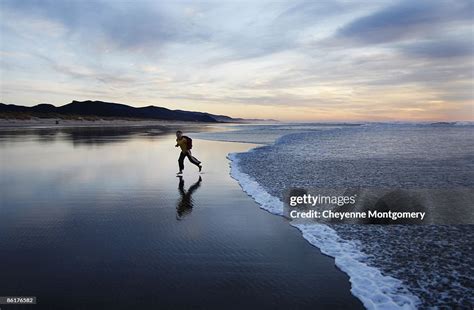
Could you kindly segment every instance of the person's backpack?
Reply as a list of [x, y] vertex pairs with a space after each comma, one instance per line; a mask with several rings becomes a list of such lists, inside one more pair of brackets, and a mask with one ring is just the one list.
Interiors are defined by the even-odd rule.
[[191, 138], [187, 136], [183, 136], [183, 139], [184, 137], [187, 141], [187, 149], [190, 150], [192, 149], [192, 140]]

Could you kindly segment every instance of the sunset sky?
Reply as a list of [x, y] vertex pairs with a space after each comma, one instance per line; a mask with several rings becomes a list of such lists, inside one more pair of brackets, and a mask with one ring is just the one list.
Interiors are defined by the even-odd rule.
[[100, 100], [140, 106], [154, 105], [177, 109], [204, 111], [238, 117], [304, 121], [474, 120], [473, 104], [474, 94], [473, 76], [474, 68], [474, 1], [224, 1], [116, 1], [0, 0], [0, 102], [32, 106], [44, 102], [60, 105], [76, 100]]

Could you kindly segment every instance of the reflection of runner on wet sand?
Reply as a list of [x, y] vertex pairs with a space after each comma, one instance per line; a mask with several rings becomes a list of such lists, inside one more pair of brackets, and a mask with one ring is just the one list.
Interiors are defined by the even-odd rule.
[[184, 180], [182, 176], [178, 176], [179, 178], [179, 183], [178, 187], [181, 198], [178, 202], [176, 209], [178, 210], [176, 216], [178, 220], [182, 219], [185, 216], [192, 212], [193, 204], [192, 196], [195, 191], [199, 188], [202, 181], [201, 175], [197, 181], [186, 190], [184, 188]]

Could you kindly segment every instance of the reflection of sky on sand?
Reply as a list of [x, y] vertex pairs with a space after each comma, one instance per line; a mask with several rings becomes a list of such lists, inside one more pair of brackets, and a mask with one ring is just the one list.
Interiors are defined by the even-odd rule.
[[[66, 215], [68, 209], [74, 208], [77, 204], [86, 205], [104, 209], [113, 209], [117, 202], [128, 202], [130, 206], [142, 206], [144, 201], [156, 205], [157, 196], [166, 197], [171, 192], [176, 194], [176, 183], [175, 174], [178, 170], [177, 161], [179, 150], [175, 148], [175, 138], [173, 134], [162, 134], [134, 131], [116, 131], [110, 135], [100, 136], [100, 132], [79, 130], [80, 134], [71, 130], [67, 133], [61, 132], [41, 132], [41, 134], [28, 133], [1, 135], [0, 140], [2, 166], [0, 180], [2, 205], [18, 208], [17, 212], [31, 213], [30, 221], [44, 221], [53, 222]], [[204, 141], [195, 139], [193, 154], [204, 162], [204, 173], [220, 180], [209, 180], [210, 184], [220, 184], [232, 181], [220, 177], [222, 169], [228, 169], [226, 154], [233, 151], [246, 150], [252, 146], [248, 144], [241, 145], [232, 143]], [[197, 170], [186, 161], [185, 178], [197, 175]], [[49, 212], [39, 212], [38, 206], [46, 208]]]
[[[41, 243], [58, 239], [58, 235], [68, 232], [80, 223], [93, 221], [93, 229], [101, 230], [94, 225], [98, 225], [131, 220], [122, 218], [128, 216], [146, 226], [156, 226], [156, 219], [152, 216], [143, 216], [141, 212], [150, 212], [157, 208], [173, 208], [179, 195], [177, 188], [178, 180], [175, 175], [178, 169], [177, 160], [180, 151], [175, 146], [175, 134], [160, 134], [144, 132], [122, 132], [118, 134], [100, 136], [97, 132], [80, 130], [80, 134], [70, 132], [66, 134], [62, 132], [9, 135], [7, 139], [0, 140], [0, 147], [2, 151], [0, 183], [1, 192], [0, 201], [2, 218], [14, 224], [12, 228], [4, 227], [0, 231], [5, 238], [14, 238], [15, 235], [24, 234], [30, 239], [42, 238]], [[194, 139], [193, 154], [205, 163], [203, 176], [209, 186], [216, 188], [203, 193], [196, 192], [197, 200], [209, 201], [209, 197], [215, 198], [218, 204], [231, 198], [218, 189], [237, 185], [228, 175], [228, 161], [225, 154], [235, 151], [245, 151], [253, 145], [245, 144], [207, 141]], [[186, 160], [184, 175], [188, 188], [199, 176], [197, 169]], [[199, 239], [205, 229], [200, 225], [191, 225], [186, 228], [190, 239]], [[223, 223], [214, 223], [215, 226], [228, 225]], [[206, 207], [213, 204], [207, 204], [198, 208]]]

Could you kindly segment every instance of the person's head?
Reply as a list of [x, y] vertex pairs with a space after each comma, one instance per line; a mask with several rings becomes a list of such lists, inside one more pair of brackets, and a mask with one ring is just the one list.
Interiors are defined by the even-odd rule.
[[180, 130], [176, 131], [176, 137], [179, 139], [181, 139], [182, 135], [182, 131], [178, 131]]

